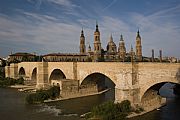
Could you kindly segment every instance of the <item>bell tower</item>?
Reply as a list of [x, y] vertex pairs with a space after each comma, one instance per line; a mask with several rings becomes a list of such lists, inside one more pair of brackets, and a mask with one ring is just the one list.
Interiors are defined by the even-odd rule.
[[80, 39], [80, 54], [85, 54], [86, 52], [85, 39], [83, 30], [82, 28]]
[[122, 34], [120, 37], [119, 48], [118, 50], [120, 58], [120, 60], [121, 58], [124, 62], [126, 54], [126, 49], [124, 41]]
[[96, 29], [94, 33], [94, 61], [97, 61], [101, 56], [101, 47], [100, 36], [100, 32], [99, 31], [97, 21], [96, 24]]
[[139, 33], [139, 30], [138, 30], [136, 38], [136, 55], [137, 61], [142, 61], [142, 48], [141, 41], [141, 37]]

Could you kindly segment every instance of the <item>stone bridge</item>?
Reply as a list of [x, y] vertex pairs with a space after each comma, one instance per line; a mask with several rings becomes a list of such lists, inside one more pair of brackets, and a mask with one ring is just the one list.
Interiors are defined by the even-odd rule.
[[[180, 63], [149, 63], [151, 62], [143, 63], [144, 62], [138, 63], [133, 63], [111, 62], [22, 62], [17, 64], [11, 64], [10, 66], [6, 66], [5, 73], [6, 73], [6, 77], [17, 78], [21, 75], [27, 79], [36, 81], [36, 87], [41, 88], [45, 87], [51, 84], [51, 80], [58, 80], [63, 79], [78, 80], [80, 86], [85, 81], [93, 79], [98, 79], [99, 76], [100, 81], [106, 80], [111, 82], [113, 86], [115, 91], [115, 96], [114, 94], [115, 101], [121, 101], [127, 99], [131, 101], [135, 105], [143, 104], [147, 104], [148, 99], [153, 99], [156, 101], [158, 95], [158, 91], [164, 83], [173, 83], [180, 84]], [[100, 87], [101, 86], [101, 82], [98, 83]], [[148, 98], [154, 95], [155, 97]], [[108, 85], [108, 81], [106, 84]]]

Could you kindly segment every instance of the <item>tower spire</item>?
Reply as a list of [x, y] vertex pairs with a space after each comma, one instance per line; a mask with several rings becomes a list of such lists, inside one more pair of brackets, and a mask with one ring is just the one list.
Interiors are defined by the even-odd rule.
[[97, 19], [96, 21], [96, 32], [99, 32], [98, 25]]
[[123, 35], [121, 33], [120, 37], [120, 41], [123, 41]]
[[81, 32], [81, 37], [84, 37], [83, 26]]
[[133, 47], [131, 43], [131, 52], [133, 52]]
[[140, 35], [139, 29], [138, 27], [137, 36], [137, 37], [141, 38]]
[[91, 48], [90, 43], [88, 47], [88, 52], [91, 52]]
[[112, 32], [110, 36], [110, 41], [113, 41]]

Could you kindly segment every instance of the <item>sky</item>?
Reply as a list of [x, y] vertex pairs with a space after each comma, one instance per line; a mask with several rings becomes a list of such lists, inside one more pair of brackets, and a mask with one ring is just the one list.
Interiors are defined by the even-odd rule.
[[163, 56], [174, 56], [180, 58], [180, 0], [0, 0], [0, 57], [6, 57], [11, 53], [22, 52], [37, 53], [38, 55], [50, 53], [79, 53], [79, 42], [81, 29], [83, 28], [87, 47], [89, 43], [93, 49], [93, 35], [95, 30], [96, 20], [98, 23], [101, 36], [101, 40], [102, 46], [105, 50], [111, 34], [116, 45], [119, 46], [120, 35], [122, 34], [124, 39], [127, 51], [130, 51], [131, 44], [135, 49], [135, 40], [138, 28], [140, 31], [142, 42], [143, 56], [151, 56], [151, 50], [155, 49], [155, 56], [158, 57], [160, 48], [163, 52]]

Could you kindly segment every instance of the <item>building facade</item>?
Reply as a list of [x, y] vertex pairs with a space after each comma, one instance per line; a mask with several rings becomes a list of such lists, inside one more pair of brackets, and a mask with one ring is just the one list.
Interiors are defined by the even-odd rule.
[[36, 57], [36, 55], [34, 54], [29, 53], [25, 53], [19, 52], [20, 53], [15, 53], [8, 56], [8, 61], [11, 62], [24, 62], [27, 61], [25, 62], [29, 61], [27, 62], [34, 61], [35, 61]]

